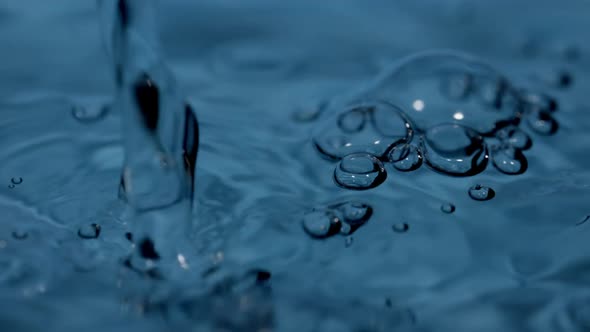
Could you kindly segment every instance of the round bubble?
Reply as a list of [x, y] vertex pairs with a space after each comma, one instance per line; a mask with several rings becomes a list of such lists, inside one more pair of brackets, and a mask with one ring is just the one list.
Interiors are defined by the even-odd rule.
[[409, 144], [401, 144], [394, 147], [389, 154], [389, 160], [392, 164], [397, 170], [405, 172], [412, 171], [418, 169], [422, 165], [423, 161], [422, 153], [419, 148], [413, 145]]
[[385, 156], [395, 145], [411, 140], [413, 133], [409, 119], [397, 106], [381, 101], [359, 103], [346, 107], [341, 111], [328, 113], [337, 113], [327, 117], [317, 130], [312, 142], [321, 154], [330, 159], [340, 159], [352, 153], [370, 153], [380, 158]]
[[492, 188], [478, 184], [477, 184], [469, 188], [468, 194], [473, 200], [482, 201], [486, 201], [491, 199], [495, 196], [495, 192]]
[[382, 162], [373, 155], [364, 153], [355, 153], [344, 157], [336, 167], [334, 174], [335, 182], [340, 186], [347, 189], [356, 190], [365, 190], [374, 188], [383, 183], [387, 175]]
[[418, 131], [443, 123], [455, 123], [470, 127], [482, 134], [490, 134], [500, 127], [518, 120], [520, 96], [518, 92], [505, 77], [483, 62], [470, 56], [452, 52], [424, 52], [404, 59], [382, 74], [371, 86], [361, 93], [360, 97], [386, 100], [398, 106], [405, 111], [412, 120]]
[[525, 172], [528, 166], [527, 160], [521, 150], [508, 146], [501, 146], [493, 149], [491, 154], [494, 167], [501, 172], [505, 174], [514, 175], [521, 174]]
[[428, 129], [422, 139], [422, 150], [426, 164], [436, 171], [449, 175], [456, 176], [470, 176], [479, 173], [487, 166], [488, 160], [488, 155], [487, 148], [482, 137], [472, 129], [456, 124], [442, 124]]
[[558, 123], [549, 112], [543, 111], [533, 111], [526, 115], [527, 122], [530, 128], [536, 133], [542, 135], [551, 135], [558, 131]]
[[329, 237], [338, 233], [341, 226], [341, 222], [339, 218], [330, 210], [313, 210], [313, 211], [306, 213], [303, 218], [303, 228], [306, 233], [311, 237], [320, 239]]

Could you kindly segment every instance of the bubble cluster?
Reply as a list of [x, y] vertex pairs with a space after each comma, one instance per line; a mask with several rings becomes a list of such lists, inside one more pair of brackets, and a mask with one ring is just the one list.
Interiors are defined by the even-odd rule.
[[552, 135], [558, 130], [558, 124], [553, 115], [559, 105], [555, 99], [543, 93], [517, 88], [504, 76], [485, 63], [471, 56], [453, 52], [437, 52], [425, 52], [403, 59], [384, 71], [373, 81], [360, 91], [326, 107], [325, 114], [312, 140], [315, 147], [323, 157], [338, 162], [334, 172], [335, 182], [341, 187], [353, 190], [364, 190], [374, 188], [384, 182], [386, 175], [384, 165], [390, 163], [396, 171], [409, 172], [417, 170], [424, 164], [433, 171], [450, 176], [463, 177], [477, 175], [491, 165], [503, 174], [516, 175], [524, 173], [529, 166], [524, 151], [532, 147], [533, 140], [527, 132], [543, 135]]
[[365, 203], [357, 201], [348, 201], [341, 203], [333, 204], [323, 208], [316, 208], [304, 214], [302, 221], [302, 225], [305, 232], [311, 237], [317, 239], [324, 239], [339, 234], [346, 236], [351, 239], [350, 235], [367, 222], [372, 215], [373, 211], [372, 207]]

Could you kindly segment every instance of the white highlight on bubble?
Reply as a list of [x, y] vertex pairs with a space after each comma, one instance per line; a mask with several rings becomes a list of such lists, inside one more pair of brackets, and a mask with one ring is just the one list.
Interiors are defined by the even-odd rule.
[[423, 100], [418, 99], [414, 101], [412, 105], [415, 110], [419, 112], [423, 111], [425, 104]]

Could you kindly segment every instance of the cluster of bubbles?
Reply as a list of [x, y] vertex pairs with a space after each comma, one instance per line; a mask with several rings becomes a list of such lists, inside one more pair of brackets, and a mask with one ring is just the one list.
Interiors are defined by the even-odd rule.
[[13, 189], [18, 185], [20, 185], [23, 181], [22, 177], [13, 177], [12, 179], [11, 177], [10, 185], [9, 183], [8, 188]]
[[[303, 217], [303, 229], [310, 237], [318, 239], [324, 239], [339, 234], [345, 236], [351, 236], [355, 231], [369, 220], [373, 212], [372, 206], [359, 201], [348, 201], [346, 202], [333, 204], [323, 208], [315, 208], [308, 212]], [[352, 244], [352, 237], [346, 239], [346, 245], [349, 246]]]
[[[384, 182], [387, 176], [386, 163], [401, 172], [409, 172], [421, 168], [423, 164], [436, 172], [457, 177], [471, 176], [480, 173], [490, 164], [502, 173], [512, 175], [524, 173], [528, 166], [524, 151], [531, 147], [532, 141], [526, 131], [531, 131], [539, 135], [553, 135], [559, 126], [552, 114], [559, 106], [554, 99], [544, 94], [515, 88], [509, 80], [481, 61], [466, 55], [447, 52], [429, 52], [412, 56], [391, 67], [361, 91], [331, 104], [326, 112], [326, 119], [313, 137], [313, 144], [323, 157], [338, 162], [334, 174], [336, 185], [353, 190], [365, 190], [374, 188]], [[475, 195], [481, 197], [493, 194], [489, 189], [486, 194]], [[523, 125], [527, 126], [528, 130], [523, 130]]]

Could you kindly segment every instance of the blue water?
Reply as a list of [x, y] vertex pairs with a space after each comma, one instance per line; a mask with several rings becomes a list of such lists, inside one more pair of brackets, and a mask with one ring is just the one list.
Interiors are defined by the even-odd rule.
[[[158, 55], [176, 82], [178, 97], [190, 104], [199, 120], [199, 143], [192, 214], [187, 231], [176, 214], [163, 211], [165, 229], [176, 235], [155, 238], [156, 249], [182, 246], [183, 257], [174, 262], [181, 272], [169, 269], [170, 260], [147, 260], [148, 270], [140, 270], [127, 259], [139, 250], [152, 258], [138, 237], [137, 215], [121, 197], [119, 184], [131, 133], [125, 125], [113, 68], [113, 47], [104, 15], [93, 1], [58, 0], [48, 4], [27, 0], [0, 3], [0, 41], [3, 47], [0, 65], [0, 195], [0, 331], [320, 331], [590, 331], [590, 251], [586, 249], [590, 232], [590, 115], [588, 98], [590, 61], [586, 35], [590, 5], [587, 1], [396, 1], [248, 1], [161, 1], [156, 25], [161, 41]], [[173, 187], [156, 182], [155, 197]]]

